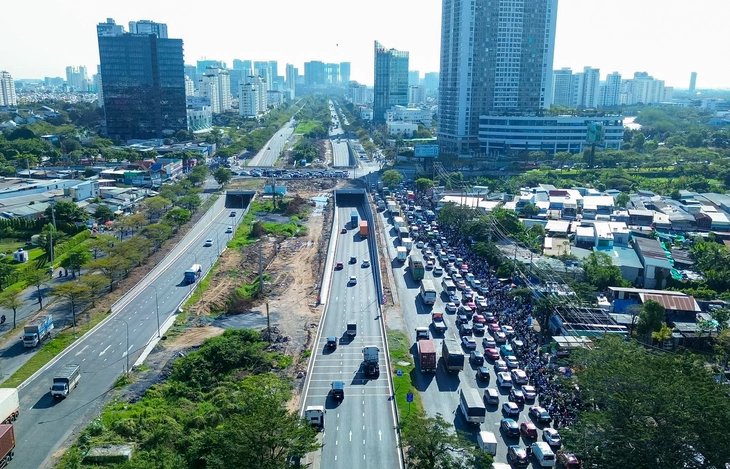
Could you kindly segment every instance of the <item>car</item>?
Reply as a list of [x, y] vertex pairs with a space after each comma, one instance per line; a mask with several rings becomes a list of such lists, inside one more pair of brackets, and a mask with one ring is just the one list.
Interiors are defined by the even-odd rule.
[[416, 244], [416, 248], [419, 249], [423, 249], [424, 247], [424, 242], [422, 241], [418, 241]]
[[327, 336], [326, 347], [328, 349], [333, 349], [333, 350], [337, 348], [338, 341], [337, 337], [332, 336], [328, 337]]
[[520, 424], [520, 431], [521, 435], [525, 438], [532, 439], [537, 439], [537, 428], [533, 422], [529, 422], [524, 422]]
[[331, 383], [331, 390], [330, 392], [333, 400], [338, 401], [342, 401], [344, 398], [344, 381], [335, 381]]
[[550, 413], [545, 408], [538, 405], [535, 405], [529, 408], [529, 415], [536, 419], [538, 422], [545, 423], [550, 423], [551, 419]]
[[542, 433], [542, 439], [546, 442], [552, 447], [560, 447], [562, 443], [562, 439], [557, 429], [551, 428], [545, 428]]
[[479, 298], [476, 298], [475, 303], [477, 307], [478, 310], [482, 310], [488, 308], [488, 304], [486, 300], [486, 299], [477, 297]]
[[473, 316], [474, 312], [475, 311], [468, 306], [464, 305], [461, 305], [459, 309], [460, 313], [465, 315], [470, 318]]
[[346, 234], [348, 231], [346, 227], [343, 227], [341, 230], [341, 234]]
[[363, 260], [362, 265], [361, 263], [362, 268], [368, 268], [370, 267], [370, 263], [369, 260], [365, 259], [367, 260]]
[[344, 267], [342, 262], [337, 262], [336, 265], [335, 269], [338, 270], [342, 270]]
[[235, 211], [231, 211], [229, 215], [229, 217], [236, 217], [236, 213]]
[[535, 400], [537, 396], [537, 393], [535, 387], [531, 385], [523, 385], [521, 389], [522, 389], [524, 395], [526, 400]]
[[511, 376], [508, 372], [500, 372], [498, 373], [497, 374], [497, 378], [498, 386], [506, 388], [511, 388], [513, 384]]
[[448, 313], [452, 313], [452, 314], [457, 312], [457, 308], [456, 304], [452, 302], [449, 302], [445, 304], [445, 311]]
[[348, 285], [353, 285], [357, 284], [357, 280], [356, 276], [350, 276], [348, 281]]
[[488, 388], [484, 390], [483, 399], [485, 405], [499, 405], [499, 398], [500, 394], [496, 388]]
[[509, 401], [513, 402], [517, 404], [524, 404], [525, 402], [525, 398], [524, 394], [521, 390], [513, 388], [510, 392], [509, 397]]
[[474, 331], [473, 327], [470, 324], [466, 323], [462, 323], [460, 327], [460, 334], [466, 336], [472, 336], [472, 335]]
[[491, 335], [494, 337], [496, 343], [498, 344], [502, 344], [506, 343], [507, 339], [505, 334], [501, 331], [497, 331], [499, 332], [495, 332]]
[[496, 348], [492, 347], [486, 347], [484, 352], [486, 357], [493, 361], [498, 360], [499, 360], [499, 354]]
[[506, 436], [511, 437], [519, 437], [520, 432], [519, 427], [516, 421], [510, 418], [503, 418], [500, 422], [500, 427]]
[[425, 268], [427, 270], [432, 270], [434, 268], [434, 264], [433, 261], [430, 260], [426, 263]]
[[466, 349], [475, 350], [477, 345], [475, 340], [470, 336], [463, 336], [462, 339], [462, 344]]
[[508, 368], [506, 364], [503, 360], [496, 360], [494, 364], [494, 369], [496, 373], [504, 372], [508, 372]]
[[233, 232], [233, 228], [232, 226], [228, 226], [225, 232], [227, 234], [229, 234]]
[[561, 464], [563, 468], [568, 469], [580, 469], [580, 462], [574, 454], [566, 452], [559, 452], [557, 456], [557, 461]]
[[473, 300], [474, 295], [473, 291], [467, 290], [470, 287], [466, 287], [463, 292], [462, 296], [464, 303], [469, 302]]
[[355, 256], [351, 256], [349, 260], [350, 265], [351, 264], [353, 264], [357, 263], [357, 258]]
[[513, 336], [515, 332], [513, 327], [508, 325], [505, 325], [501, 327], [502, 331], [509, 337]]
[[461, 279], [457, 281], [456, 280], [455, 284], [458, 290], [463, 290], [466, 285], [463, 279]]
[[505, 357], [510, 356], [515, 356], [514, 350], [512, 348], [510, 344], [505, 344], [500, 346], [500, 351], [501, 355]]
[[508, 417], [519, 417], [520, 410], [517, 404], [513, 402], [505, 402], [502, 407], [502, 412]]
[[213, 239], [208, 238], [208, 239], [205, 240], [204, 247], [209, 247], [213, 245]]
[[465, 324], [469, 322], [469, 320], [467, 316], [462, 314], [458, 314], [456, 320], [456, 324], [458, 325]]
[[[511, 373], [513, 381], [517, 384], [522, 385], [527, 384], [528, 382], [528, 378], [526, 373], [524, 370], [517, 368], [519, 369], [513, 369]], [[508, 366], [509, 368], [509, 363]]]
[[477, 322], [473, 322], [473, 328], [474, 334], [481, 336], [483, 336], [485, 333], [486, 328], [484, 324]]
[[485, 349], [488, 348], [495, 348], [496, 350], [496, 343], [492, 337], [490, 336], [485, 336], [482, 341], [482, 344]]
[[477, 350], [473, 350], [470, 354], [470, 355], [469, 359], [472, 364], [482, 367], [484, 363], [484, 356], [481, 352]]
[[488, 368], [484, 366], [480, 366], [476, 371], [476, 377], [477, 381], [485, 382], [487, 384], [491, 383], [490, 382], [490, 373]]
[[499, 323], [492, 323], [489, 325], [489, 329], [491, 333], [495, 333], [502, 330], [500, 326]]
[[443, 270], [442, 267], [438, 266], [434, 266], [433, 271], [433, 275], [436, 276], [440, 276], [443, 274]]
[[517, 445], [512, 445], [508, 447], [507, 460], [508, 463], [514, 466], [529, 466], [529, 459], [527, 455], [526, 449], [521, 447]]
[[508, 356], [504, 358], [504, 359], [507, 365], [507, 366], [510, 370], [519, 368], [520, 364], [516, 357], [512, 356]]

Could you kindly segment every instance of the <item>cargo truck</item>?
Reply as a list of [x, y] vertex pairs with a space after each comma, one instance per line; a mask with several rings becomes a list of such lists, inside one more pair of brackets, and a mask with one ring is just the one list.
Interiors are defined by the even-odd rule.
[[413, 241], [409, 236], [408, 238], [402, 239], [401, 242], [407, 251], [411, 251], [413, 246]]
[[388, 211], [391, 215], [392, 216], [396, 216], [399, 212], [398, 206], [397, 205], [395, 201], [388, 201], [387, 205]]
[[32, 348], [36, 346], [45, 339], [49, 337], [54, 327], [52, 315], [50, 314], [42, 314], [36, 316], [29, 321], [24, 327], [23, 343], [25, 348]]
[[354, 229], [358, 226], [358, 214], [356, 211], [352, 211], [350, 220], [351, 228]]
[[399, 216], [397, 216], [393, 218], [393, 222], [394, 226], [396, 229], [397, 230], [405, 226], [405, 223], [403, 218]]
[[361, 238], [367, 238], [368, 234], [368, 222], [364, 220], [360, 222], [359, 226], [359, 230]]
[[407, 238], [410, 238], [410, 234], [409, 230], [405, 227], [402, 227], [398, 228], [398, 236], [400, 241], [401, 241]]
[[465, 357], [460, 345], [455, 339], [446, 339], [443, 341], [442, 352], [442, 356], [445, 370], [450, 373], [458, 373], [463, 370], [464, 366]]
[[374, 346], [369, 346], [364, 348], [363, 347], [364, 371], [366, 377], [375, 378], [379, 377], [379, 351], [378, 347]]
[[485, 431], [480, 431], [477, 435], [477, 441], [480, 449], [496, 457], [497, 451], [497, 441], [496, 437], [493, 432]]
[[447, 326], [444, 320], [443, 313], [439, 312], [432, 312], [432, 325], [435, 331], [443, 334], [447, 330]]
[[407, 258], [408, 254], [408, 252], [406, 248], [402, 246], [399, 246], [396, 248], [397, 252], [397, 260], [401, 262], [405, 262]]
[[355, 337], [357, 333], [357, 326], [355, 322], [349, 322], [348, 324], [347, 322], [346, 335], [349, 337]]
[[80, 366], [75, 364], [68, 364], [61, 370], [57, 374], [53, 379], [53, 384], [51, 388], [51, 393], [54, 398], [64, 398], [77, 386], [80, 379]]
[[0, 468], [5, 468], [14, 457], [14, 452], [16, 441], [15, 442], [14, 428], [12, 424], [4, 424], [0, 426]]
[[14, 422], [18, 418], [19, 412], [19, 405], [18, 390], [15, 388], [0, 388], [0, 419], [2, 419], [2, 424], [6, 424]]
[[425, 270], [424, 263], [421, 257], [416, 255], [411, 255], [409, 259], [409, 266], [412, 276], [415, 281], [419, 281], [423, 279], [425, 274]]
[[304, 416], [305, 420], [310, 424], [308, 425], [315, 427], [319, 430], [324, 430], [324, 418], [326, 411], [323, 406], [307, 406], [304, 412]]
[[430, 339], [426, 340], [420, 340], [417, 342], [418, 348], [418, 354], [421, 373], [435, 373], [437, 364], [436, 349], [433, 340]]
[[200, 277], [202, 273], [202, 266], [199, 264], [193, 264], [190, 269], [186, 270], [184, 273], [184, 284], [190, 284], [195, 283]]

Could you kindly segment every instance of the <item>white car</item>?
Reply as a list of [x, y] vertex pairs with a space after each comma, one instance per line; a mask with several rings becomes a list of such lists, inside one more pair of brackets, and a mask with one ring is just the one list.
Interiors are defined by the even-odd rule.
[[477, 346], [476, 342], [473, 337], [469, 336], [463, 336], [462, 339], [462, 344], [466, 349], [475, 350]]
[[497, 376], [498, 386], [507, 388], [511, 388], [513, 384], [511, 375], [507, 372], [501, 372], [497, 374]]
[[448, 313], [456, 313], [457, 311], [457, 307], [455, 303], [451, 302], [445, 304], [445, 311]]
[[211, 238], [205, 240], [204, 247], [209, 247], [213, 245], [213, 239], [209, 239]]
[[511, 373], [512, 373], [512, 377], [514, 382], [521, 385], [529, 383], [528, 382], [528, 378], [524, 370], [518, 369], [513, 369]]
[[519, 417], [520, 411], [520, 409], [518, 405], [514, 402], [505, 402], [503, 405], [502, 410], [504, 414], [508, 417]]
[[551, 428], [547, 428], [543, 430], [542, 435], [543, 440], [548, 443], [551, 447], [560, 447], [562, 443], [562, 439], [557, 429]]

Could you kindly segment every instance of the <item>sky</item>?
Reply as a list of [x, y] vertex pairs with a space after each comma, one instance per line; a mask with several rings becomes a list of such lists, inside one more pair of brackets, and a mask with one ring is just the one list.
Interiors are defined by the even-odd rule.
[[[90, 77], [99, 63], [95, 24], [112, 17], [128, 31], [128, 22], [143, 19], [168, 24], [168, 37], [184, 39], [185, 63], [192, 64], [202, 58], [222, 60], [232, 67], [232, 59], [277, 60], [279, 73], [283, 76], [286, 63], [293, 63], [302, 75], [304, 61], [351, 62], [351, 79], [370, 85], [373, 81], [373, 44], [376, 39], [386, 47], [410, 52], [410, 69], [424, 72], [439, 71], [441, 0], [280, 0], [274, 3], [240, 0], [35, 0], [29, 3], [4, 0], [0, 22], [0, 70], [8, 70], [15, 79], [65, 76], [65, 66], [86, 65]], [[697, 71], [697, 88], [730, 88], [730, 65], [727, 49], [730, 44], [726, 23], [730, 15], [730, 0], [559, 0], [554, 68], [570, 67], [575, 71], [587, 66], [600, 69], [602, 78], [616, 70], [626, 79], [636, 71], [644, 71], [678, 89], [688, 89], [690, 72]]]

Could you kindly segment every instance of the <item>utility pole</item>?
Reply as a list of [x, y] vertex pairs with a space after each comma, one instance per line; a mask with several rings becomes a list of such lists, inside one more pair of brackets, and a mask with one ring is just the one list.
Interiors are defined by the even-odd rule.
[[267, 322], [267, 332], [269, 344], [270, 345], [272, 340], [271, 333], [270, 315], [269, 312], [269, 304], [267, 300], [265, 303]]
[[259, 292], [263, 294], [263, 266], [262, 251], [263, 247], [261, 243], [259, 246]]

